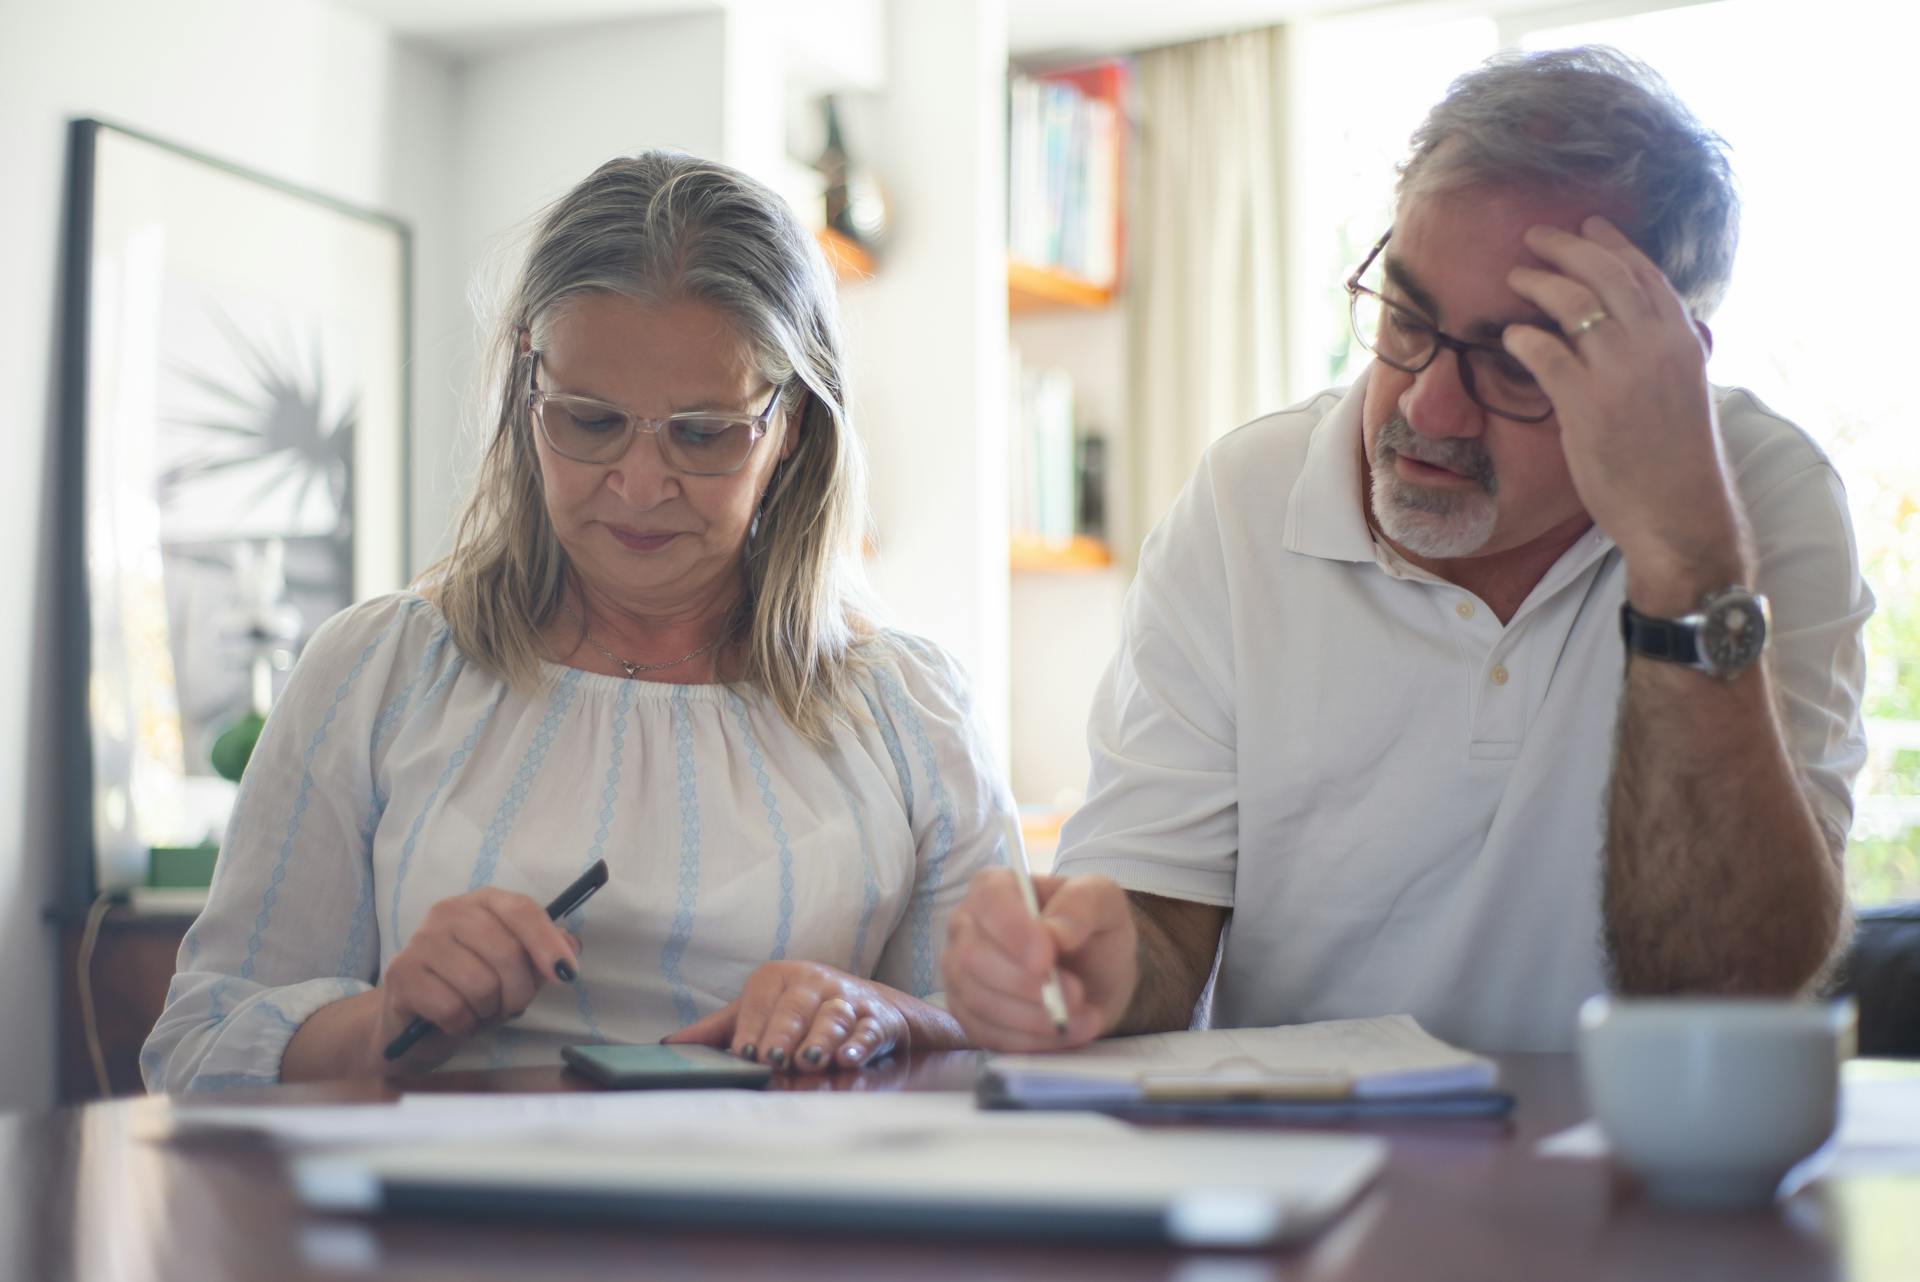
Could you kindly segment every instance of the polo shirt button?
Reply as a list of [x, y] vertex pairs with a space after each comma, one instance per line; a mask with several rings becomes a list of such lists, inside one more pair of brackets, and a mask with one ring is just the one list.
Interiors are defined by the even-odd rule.
[[1504, 686], [1509, 678], [1509, 671], [1502, 665], [1496, 664], [1492, 669], [1490, 675], [1494, 684], [1498, 686]]
[[1475, 606], [1469, 601], [1462, 600], [1456, 606], [1456, 612], [1463, 620], [1472, 618], [1475, 612]]

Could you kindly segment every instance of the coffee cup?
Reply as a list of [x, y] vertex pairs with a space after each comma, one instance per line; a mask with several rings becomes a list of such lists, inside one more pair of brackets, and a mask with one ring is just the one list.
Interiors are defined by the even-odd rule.
[[1828, 1140], [1837, 1121], [1840, 1063], [1854, 1053], [1856, 1014], [1852, 1000], [1830, 1003], [1760, 999], [1602, 997], [1588, 999], [1579, 1014], [1579, 1056], [1587, 1100], [1617, 1159], [1638, 1176], [1652, 1199], [1682, 1206], [1757, 1206], [1771, 1201], [1784, 1175]]

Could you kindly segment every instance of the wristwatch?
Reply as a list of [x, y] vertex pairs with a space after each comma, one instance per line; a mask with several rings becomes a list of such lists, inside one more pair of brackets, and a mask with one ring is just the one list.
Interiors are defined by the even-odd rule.
[[1766, 597], [1736, 585], [1706, 595], [1697, 611], [1671, 620], [1642, 614], [1629, 603], [1622, 603], [1621, 632], [1629, 654], [1679, 664], [1728, 682], [1755, 662], [1765, 649], [1770, 629], [1770, 608]]

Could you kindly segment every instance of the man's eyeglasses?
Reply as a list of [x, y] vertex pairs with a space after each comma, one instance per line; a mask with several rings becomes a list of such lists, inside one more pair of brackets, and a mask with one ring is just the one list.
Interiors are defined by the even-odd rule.
[[1347, 282], [1353, 331], [1364, 348], [1388, 366], [1413, 375], [1425, 370], [1445, 349], [1456, 355], [1463, 388], [1474, 402], [1495, 415], [1526, 423], [1541, 423], [1553, 415], [1551, 400], [1522, 364], [1499, 345], [1470, 342], [1448, 335], [1406, 307], [1393, 302], [1360, 283], [1393, 234], [1389, 228]]
[[579, 462], [606, 465], [623, 458], [636, 430], [653, 434], [664, 462], [676, 471], [696, 475], [723, 475], [737, 472], [746, 463], [756, 442], [768, 432], [783, 389], [775, 385], [764, 408], [755, 416], [689, 410], [660, 418], [646, 418], [605, 402], [586, 397], [545, 391], [537, 385], [539, 351], [529, 352], [529, 405], [531, 417], [549, 446], [559, 455]]

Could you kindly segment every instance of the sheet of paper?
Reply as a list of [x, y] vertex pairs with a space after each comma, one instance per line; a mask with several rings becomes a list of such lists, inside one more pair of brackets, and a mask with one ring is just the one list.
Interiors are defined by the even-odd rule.
[[1382, 1097], [1490, 1088], [1498, 1082], [1495, 1064], [1431, 1037], [1411, 1016], [1399, 1015], [1269, 1028], [1169, 1033], [1105, 1040], [1074, 1051], [1035, 1055], [994, 1056], [990, 1067], [1008, 1081], [1043, 1092], [1049, 1079], [1122, 1084], [1232, 1078], [1236, 1079], [1350, 1082], [1355, 1095]]
[[[1908, 1069], [1869, 1063], [1849, 1064], [1843, 1077], [1839, 1124], [1830, 1143], [1804, 1165], [1809, 1174], [1920, 1173], [1920, 1075]], [[1610, 1157], [1611, 1149], [1597, 1121], [1590, 1120], [1539, 1140], [1535, 1150], [1542, 1157], [1584, 1160]]]
[[763, 1091], [711, 1090], [542, 1094], [414, 1094], [389, 1104], [262, 1107], [178, 1104], [161, 1115], [144, 1138], [166, 1140], [240, 1131], [263, 1136], [290, 1148], [315, 1148], [424, 1141], [539, 1137], [616, 1139], [653, 1142], [689, 1138], [709, 1142], [750, 1138], [758, 1144], [819, 1144], [823, 1136], [864, 1138], [1031, 1128], [1037, 1121], [1062, 1125], [1062, 1139], [1126, 1127], [1106, 1117], [1071, 1115], [1040, 1118], [978, 1110], [971, 1095], [957, 1092]]

